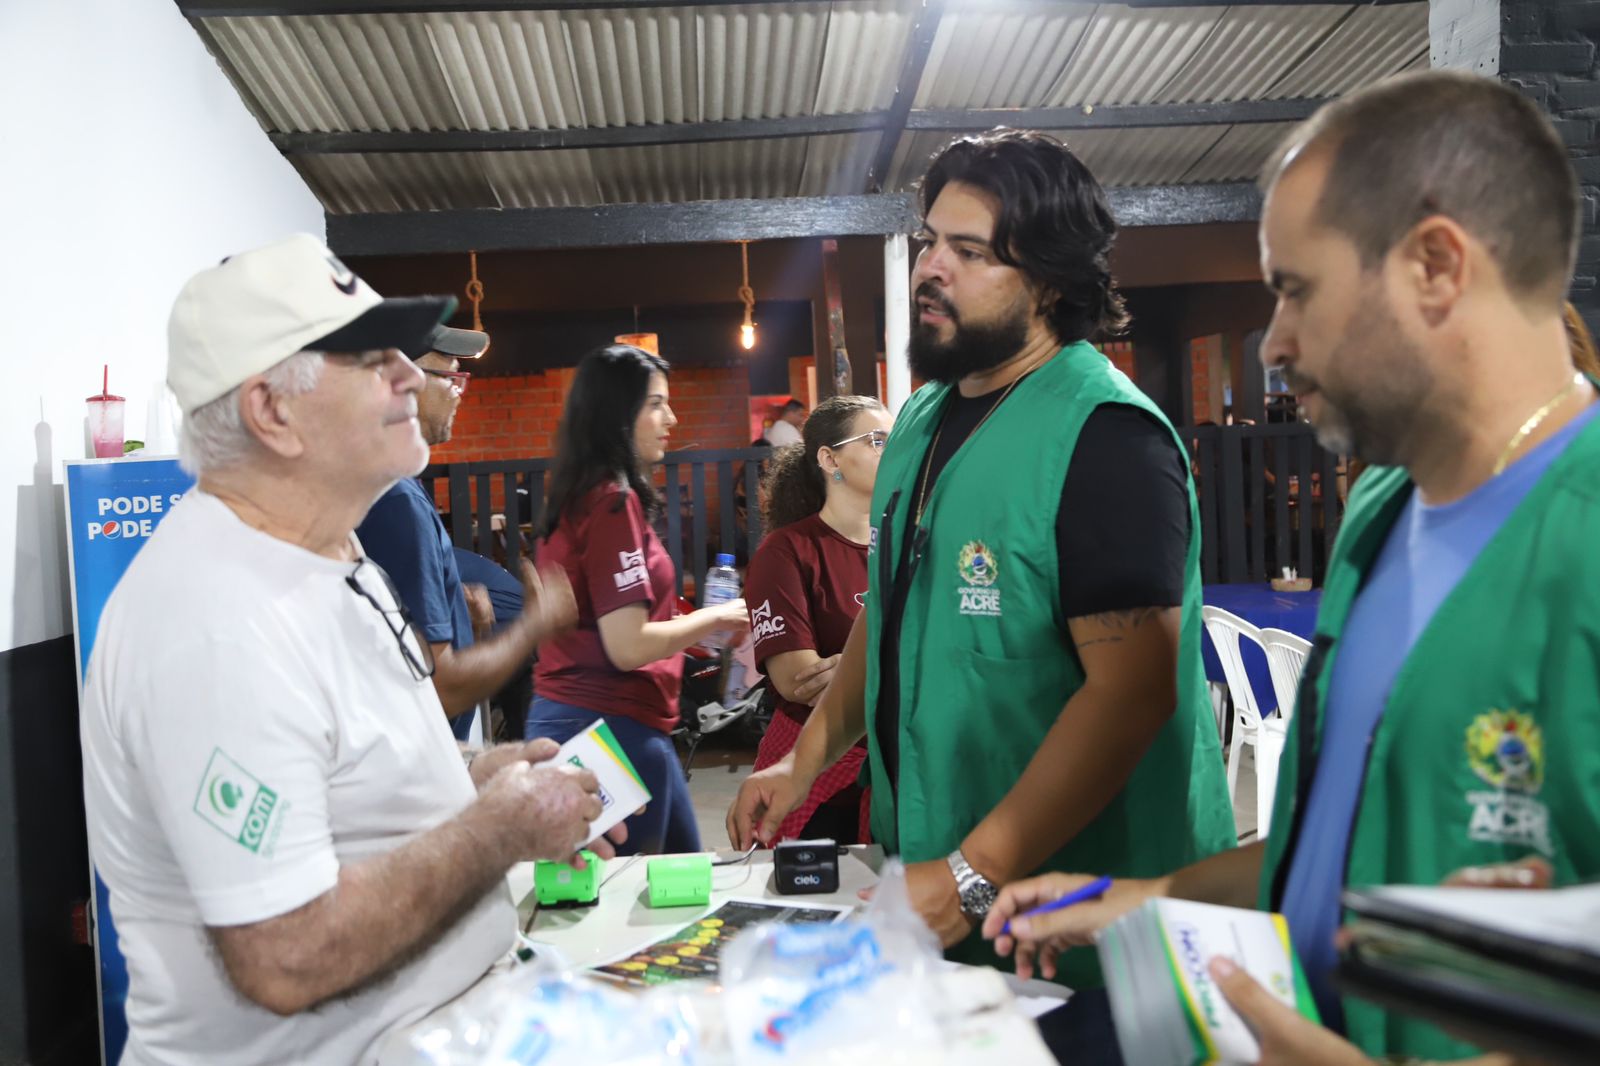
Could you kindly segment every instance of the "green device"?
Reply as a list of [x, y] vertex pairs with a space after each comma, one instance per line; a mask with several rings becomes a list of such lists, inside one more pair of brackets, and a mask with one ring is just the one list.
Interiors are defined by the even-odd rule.
[[590, 850], [578, 852], [587, 865], [580, 871], [567, 864], [541, 860], [536, 862], [534, 872], [535, 897], [540, 907], [561, 906], [591, 906], [597, 903], [604, 863]]
[[703, 905], [710, 903], [712, 862], [710, 855], [692, 854], [652, 858], [647, 864], [648, 904], [651, 908]]

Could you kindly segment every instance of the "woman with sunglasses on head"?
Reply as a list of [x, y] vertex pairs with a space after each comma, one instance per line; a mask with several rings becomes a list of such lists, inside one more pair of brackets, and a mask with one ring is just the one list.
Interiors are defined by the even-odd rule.
[[[767, 535], [749, 565], [746, 584], [756, 659], [778, 696], [776, 711], [758, 750], [756, 770], [772, 765], [791, 750], [803, 724], [830, 679], [868, 588], [867, 547], [870, 536], [870, 506], [880, 453], [888, 437], [893, 417], [875, 398], [844, 395], [824, 400], [803, 424], [802, 443], [775, 451], [765, 487]], [[865, 792], [856, 782], [866, 750], [861, 742], [819, 777], [804, 803], [783, 822], [777, 839], [825, 837], [847, 844], [867, 841]]]
[[702, 850], [688, 790], [669, 735], [678, 723], [683, 650], [715, 634], [741, 635], [748, 626], [743, 599], [679, 616], [673, 563], [649, 523], [661, 504], [648, 474], [666, 453], [670, 431], [677, 421], [668, 403], [668, 364], [656, 355], [625, 344], [591, 350], [579, 363], [562, 416], [537, 554], [540, 564], [559, 563], [569, 576], [578, 606], [577, 630], [542, 645], [525, 729], [527, 738], [548, 737], [563, 742], [602, 718], [609, 725], [653, 797], [643, 813], [629, 818], [623, 854]]

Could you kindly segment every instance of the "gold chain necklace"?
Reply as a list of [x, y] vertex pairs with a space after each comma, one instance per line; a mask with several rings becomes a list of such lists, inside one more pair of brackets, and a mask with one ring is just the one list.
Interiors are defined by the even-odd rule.
[[[920, 526], [927, 500], [928, 481], [943, 427], [943, 418], [936, 431], [933, 440], [923, 464], [917, 499], [917, 508], [914, 519], [914, 525]], [[968, 440], [975, 436], [1014, 388], [1039, 367], [1035, 366], [1022, 373], [1009, 384], [979, 422], [967, 435]]]
[[1572, 379], [1548, 402], [1532, 414], [1520, 427], [1501, 452], [1492, 470], [1491, 477], [1500, 475], [1506, 468], [1514, 452], [1561, 403], [1584, 381], [1582, 373], [1575, 373]]

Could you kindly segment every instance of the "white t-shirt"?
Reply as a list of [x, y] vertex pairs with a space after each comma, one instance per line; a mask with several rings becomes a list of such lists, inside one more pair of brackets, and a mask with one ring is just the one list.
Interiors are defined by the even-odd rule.
[[803, 442], [803, 435], [800, 430], [790, 423], [782, 419], [777, 419], [767, 430], [765, 436], [770, 445], [775, 448], [782, 447]]
[[[81, 721], [90, 855], [110, 888], [112, 914], [129, 967], [127, 1064], [370, 1063], [384, 1032], [413, 1022], [466, 989], [515, 943], [515, 912], [507, 888], [493, 890], [424, 953], [358, 993], [284, 1019], [246, 1000], [231, 984], [204, 927], [249, 924], [290, 912], [335, 887], [340, 866], [384, 853], [451, 818], [476, 796], [431, 682], [414, 680], [383, 614], [345, 582], [355, 564], [327, 559], [250, 528], [219, 500], [195, 489], [174, 508], [135, 559], [105, 606], [86, 680]], [[363, 582], [392, 605], [380, 581]]]

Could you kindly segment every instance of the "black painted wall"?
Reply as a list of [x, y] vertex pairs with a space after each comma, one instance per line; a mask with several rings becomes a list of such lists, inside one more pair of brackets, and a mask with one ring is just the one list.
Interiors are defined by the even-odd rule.
[[98, 1046], [93, 959], [90, 947], [73, 943], [72, 906], [87, 899], [89, 883], [73, 641], [67, 636], [0, 653], [0, 1065], [66, 1066], [98, 1061]]
[[1520, 89], [1547, 111], [1569, 148], [1582, 186], [1584, 230], [1570, 297], [1583, 315], [1592, 333], [1600, 335], [1600, 192], [1600, 65], [1596, 46], [1600, 36], [1600, 3], [1595, 0], [1501, 0], [1501, 27], [1500, 76]]

